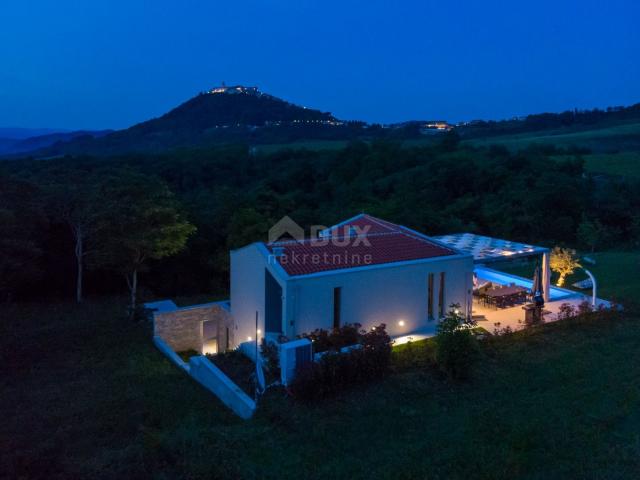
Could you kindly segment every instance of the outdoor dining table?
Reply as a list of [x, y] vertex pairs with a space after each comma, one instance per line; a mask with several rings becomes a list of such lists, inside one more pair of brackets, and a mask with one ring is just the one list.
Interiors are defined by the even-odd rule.
[[505, 286], [486, 291], [485, 293], [487, 296], [496, 298], [499, 297], [504, 297], [519, 294], [527, 291], [527, 289], [523, 287], [519, 286]]

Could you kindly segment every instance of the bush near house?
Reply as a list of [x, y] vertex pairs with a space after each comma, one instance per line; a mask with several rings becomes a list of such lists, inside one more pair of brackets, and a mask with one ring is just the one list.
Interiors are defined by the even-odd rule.
[[366, 332], [360, 329], [361, 324], [355, 323], [353, 324], [345, 324], [337, 328], [331, 330], [317, 329], [309, 333], [302, 334], [301, 338], [307, 338], [313, 342], [313, 349], [314, 353], [319, 353], [331, 350], [338, 351], [342, 348], [362, 343], [362, 339]]
[[467, 377], [474, 360], [478, 352], [478, 342], [472, 330], [474, 322], [459, 314], [459, 305], [453, 304], [446, 316], [438, 325], [435, 340], [435, 356], [436, 362], [441, 370], [451, 379], [462, 379]]
[[279, 349], [276, 343], [266, 340], [266, 338], [262, 338], [260, 348], [261, 353], [267, 372], [266, 372], [270, 378], [270, 380], [274, 380], [280, 377], [280, 360]]
[[386, 332], [386, 324], [375, 326], [371, 331], [359, 334], [361, 347], [342, 353], [335, 350], [329, 351], [317, 362], [312, 362], [299, 369], [291, 386], [290, 391], [294, 398], [304, 402], [309, 402], [331, 396], [356, 384], [367, 382], [381, 378], [388, 370], [391, 357], [391, 339]]

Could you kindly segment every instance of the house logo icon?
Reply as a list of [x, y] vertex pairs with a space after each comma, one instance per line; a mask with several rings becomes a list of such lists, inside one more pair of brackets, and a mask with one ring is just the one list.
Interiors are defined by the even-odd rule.
[[290, 240], [303, 241], [305, 237], [304, 229], [288, 216], [284, 216], [268, 230], [268, 239], [269, 243], [285, 240]]

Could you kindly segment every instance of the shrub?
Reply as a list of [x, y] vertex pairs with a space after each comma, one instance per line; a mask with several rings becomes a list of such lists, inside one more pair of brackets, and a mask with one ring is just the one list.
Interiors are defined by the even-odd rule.
[[440, 369], [448, 375], [450, 379], [459, 379], [466, 378], [478, 352], [478, 342], [471, 329], [474, 325], [473, 321], [467, 319], [459, 314], [459, 305], [455, 304], [451, 306], [447, 315], [438, 325], [435, 340], [435, 355], [436, 361]]
[[390, 363], [392, 347], [390, 338], [386, 331], [386, 324], [381, 324], [374, 327], [368, 332], [362, 335], [362, 351], [364, 354], [364, 367], [367, 373], [367, 376], [372, 378], [378, 375], [386, 373]]
[[265, 365], [272, 377], [278, 378], [280, 375], [280, 366], [279, 349], [277, 345], [273, 342], [269, 342], [263, 337], [261, 341], [260, 349], [262, 357], [265, 359]]
[[299, 400], [307, 402], [327, 397], [332, 395], [355, 384], [375, 380], [387, 372], [391, 356], [391, 340], [386, 331], [386, 326], [382, 324], [375, 327], [369, 332], [359, 334], [362, 342], [361, 347], [342, 353], [335, 350], [329, 351], [322, 356], [318, 362], [312, 362], [303, 366], [298, 370], [290, 388], [292, 395]]
[[396, 371], [401, 371], [411, 369], [422, 369], [431, 367], [435, 365], [434, 352], [434, 343], [433, 339], [426, 339], [415, 342], [409, 341], [392, 349], [391, 360], [391, 364]]
[[322, 329], [317, 329], [307, 334], [302, 335], [303, 338], [308, 338], [314, 343], [314, 352], [317, 353], [333, 350], [338, 351], [342, 348], [361, 343], [364, 332], [360, 330], [361, 325], [357, 323], [352, 324], [346, 324], [338, 328], [333, 329], [329, 331]]
[[585, 300], [578, 305], [577, 315], [583, 315], [594, 312], [592, 306], [590, 302], [586, 300]]
[[564, 303], [560, 305], [557, 315], [558, 320], [566, 319], [574, 317], [578, 314], [576, 307], [568, 303]]

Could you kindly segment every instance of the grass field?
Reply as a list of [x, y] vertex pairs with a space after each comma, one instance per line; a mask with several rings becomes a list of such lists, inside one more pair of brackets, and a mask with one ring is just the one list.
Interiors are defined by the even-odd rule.
[[[634, 251], [610, 251], [585, 255], [596, 260], [595, 266], [583, 261], [583, 266], [589, 270], [596, 278], [598, 285], [598, 297], [627, 305], [640, 306], [640, 265], [640, 252]], [[535, 260], [528, 263], [519, 265], [506, 263], [495, 265], [496, 269], [532, 279], [535, 266]], [[578, 269], [574, 274], [566, 278], [565, 288], [572, 288], [571, 284], [588, 277], [583, 270]], [[557, 275], [553, 274], [551, 280], [555, 282]], [[589, 295], [589, 290], [580, 290]]]
[[583, 155], [586, 171], [633, 178], [640, 178], [640, 123], [627, 123], [613, 126], [606, 126], [580, 131], [573, 131], [566, 129], [490, 137], [467, 140], [464, 142], [478, 146], [502, 145], [511, 150], [519, 150], [527, 147], [532, 144], [545, 144], [563, 148], [572, 147], [579, 147], [589, 149], [591, 153]]
[[590, 149], [593, 153], [604, 153], [624, 151], [640, 151], [640, 123], [629, 123], [615, 126], [603, 127], [581, 131], [556, 130], [490, 137], [466, 140], [465, 142], [478, 146], [503, 145], [512, 150], [522, 149], [532, 144], [547, 144], [562, 147], [578, 146]]
[[361, 388], [317, 406], [296, 405], [276, 391], [266, 398], [256, 418], [246, 423], [228, 412], [222, 404], [173, 366], [152, 346], [146, 326], [127, 323], [118, 316], [121, 306], [111, 301], [95, 301], [79, 307], [69, 304], [2, 307], [2, 345], [3, 359], [0, 437], [2, 441], [0, 469], [8, 478], [126, 478], [146, 476], [161, 478], [463, 478], [635, 478], [640, 468], [640, 408], [640, 333], [636, 317], [548, 325], [525, 335], [516, 335], [485, 350], [470, 383], [448, 384], [427, 364], [406, 365], [398, 372], [372, 386]]
[[[592, 153], [583, 155], [585, 162], [585, 169], [590, 172], [636, 178], [640, 178], [640, 123], [625, 124], [580, 131], [575, 131], [564, 129], [471, 139], [463, 142], [477, 146], [502, 145], [512, 150], [519, 150], [527, 147], [532, 144], [543, 144], [554, 145], [558, 147], [571, 147], [575, 146], [589, 149]], [[319, 141], [303, 141], [286, 144], [261, 145], [257, 147], [260, 153], [270, 154], [285, 149], [336, 150], [343, 148], [347, 145], [347, 141], [335, 140]], [[440, 140], [438, 136], [430, 136], [423, 138], [403, 141], [403, 145], [408, 148], [429, 146]], [[558, 160], [565, 157], [557, 156]]]
[[[293, 403], [279, 391], [273, 391], [264, 400], [255, 418], [247, 423], [232, 415], [218, 400], [168, 362], [151, 344], [149, 326], [123, 320], [124, 303], [116, 299], [93, 300], [78, 307], [72, 303], [0, 305], [0, 416], [0, 475], [9, 478], [356, 478], [532, 478], [637, 478], [640, 471], [640, 320], [634, 309], [614, 318], [559, 322], [509, 336], [485, 345], [470, 381], [454, 385], [444, 380], [430, 364], [428, 345], [418, 343], [394, 353], [394, 373], [370, 387], [361, 387], [323, 404], [306, 406]], [[602, 285], [610, 274], [610, 289], [636, 297], [637, 256], [615, 253], [600, 254]]]

